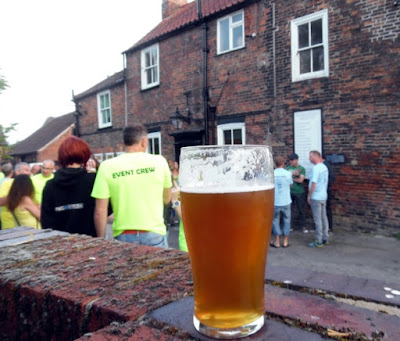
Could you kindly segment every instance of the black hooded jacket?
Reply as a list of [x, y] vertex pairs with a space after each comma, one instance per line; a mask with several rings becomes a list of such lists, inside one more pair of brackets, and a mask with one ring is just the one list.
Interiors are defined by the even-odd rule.
[[91, 236], [96, 236], [94, 221], [94, 217], [95, 199], [91, 197], [92, 190], [96, 174], [87, 172], [85, 168], [61, 168], [55, 174], [54, 178], [48, 181], [43, 191], [43, 196], [41, 210], [41, 220], [42, 228], [48, 228], [73, 233], [85, 234]]

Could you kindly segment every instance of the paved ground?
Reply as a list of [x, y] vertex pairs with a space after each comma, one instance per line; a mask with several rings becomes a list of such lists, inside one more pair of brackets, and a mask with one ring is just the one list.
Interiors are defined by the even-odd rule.
[[[348, 275], [365, 279], [384, 280], [390, 283], [399, 283], [400, 275], [400, 240], [393, 238], [376, 235], [373, 235], [336, 229], [330, 239], [330, 245], [320, 248], [310, 248], [306, 245], [314, 240], [314, 233], [305, 234], [301, 232], [295, 231], [291, 232], [290, 239], [291, 246], [287, 248], [270, 248], [268, 253], [267, 268], [268, 274], [268, 265], [292, 268], [298, 271], [302, 269], [339, 275]], [[173, 226], [169, 228], [169, 239], [170, 247], [174, 248], [178, 248], [177, 236], [178, 236], [178, 226]]]

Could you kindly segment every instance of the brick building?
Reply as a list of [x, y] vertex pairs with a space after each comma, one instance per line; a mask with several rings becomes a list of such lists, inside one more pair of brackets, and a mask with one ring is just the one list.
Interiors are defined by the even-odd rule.
[[76, 120], [75, 117], [75, 113], [69, 113], [55, 118], [51, 117], [46, 120], [42, 127], [22, 141], [19, 142], [14, 146], [11, 154], [14, 158], [15, 162], [19, 162], [21, 161], [29, 163], [34, 163], [41, 162], [48, 159], [54, 160], [58, 160], [58, 151], [59, 147], [65, 138], [74, 134], [75, 124]]
[[[271, 143], [275, 154], [287, 156], [294, 151], [300, 155], [300, 162], [309, 170], [308, 151], [318, 149], [332, 161], [336, 177], [333, 202], [335, 225], [369, 231], [384, 230], [386, 234], [399, 233], [400, 221], [400, 99], [400, 8], [396, 1], [354, 0], [307, 1], [205, 0], [188, 3], [184, 0], [162, 0], [163, 21], [124, 53], [126, 62], [123, 70], [74, 98], [79, 116], [79, 134], [90, 143], [98, 158], [112, 157], [122, 150], [121, 131], [125, 125], [139, 122], [148, 126], [151, 145], [150, 152], [162, 153], [167, 159], [178, 159], [181, 146], [200, 144], [254, 144]], [[178, 117], [183, 121], [182, 129], [175, 129], [170, 122]]]

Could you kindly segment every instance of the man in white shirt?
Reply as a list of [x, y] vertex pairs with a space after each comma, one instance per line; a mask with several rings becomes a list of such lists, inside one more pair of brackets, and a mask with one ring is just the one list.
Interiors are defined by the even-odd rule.
[[307, 201], [311, 206], [316, 232], [316, 241], [307, 245], [310, 247], [322, 247], [326, 244], [328, 244], [328, 230], [329, 226], [326, 211], [327, 192], [329, 171], [323, 162], [321, 155], [318, 151], [310, 151], [309, 158], [310, 162], [315, 165], [312, 170], [309, 181], [309, 188]]
[[[286, 170], [285, 169], [285, 158], [278, 156], [275, 159], [276, 167], [278, 167], [274, 170], [275, 190], [274, 212], [273, 225], [273, 234], [276, 240], [270, 244], [271, 247], [280, 248], [280, 236], [283, 235], [283, 243], [282, 247], [286, 248], [286, 247], [290, 246], [288, 238], [290, 232], [291, 212], [291, 202], [290, 189], [293, 183], [292, 173]], [[283, 225], [281, 230], [280, 223], [281, 215], [283, 219]]]

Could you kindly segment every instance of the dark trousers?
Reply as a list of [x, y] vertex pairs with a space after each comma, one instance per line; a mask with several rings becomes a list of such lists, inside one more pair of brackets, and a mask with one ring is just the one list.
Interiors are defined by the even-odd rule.
[[330, 231], [333, 231], [333, 219], [332, 214], [331, 203], [332, 193], [330, 189], [328, 189], [328, 197], [326, 203], [326, 211], [328, 220], [329, 228]]
[[300, 194], [295, 193], [291, 193], [292, 205], [292, 225], [290, 225], [294, 228], [297, 224], [293, 224], [293, 220], [296, 216], [293, 211], [297, 210], [298, 212], [297, 216], [298, 222], [297, 229], [301, 230], [304, 229], [305, 225], [305, 210], [306, 198], [305, 193], [298, 193]]

